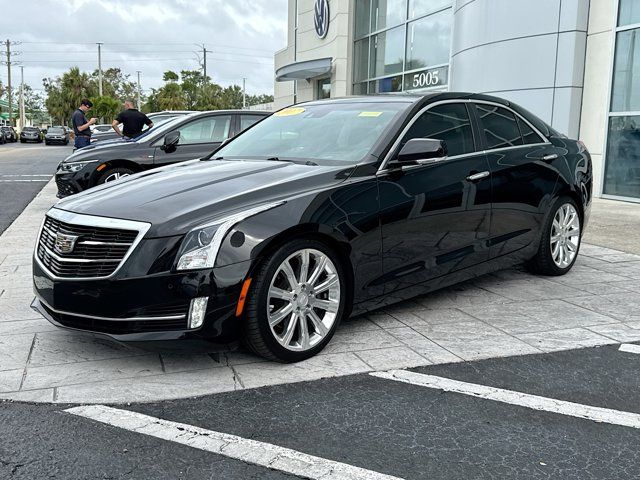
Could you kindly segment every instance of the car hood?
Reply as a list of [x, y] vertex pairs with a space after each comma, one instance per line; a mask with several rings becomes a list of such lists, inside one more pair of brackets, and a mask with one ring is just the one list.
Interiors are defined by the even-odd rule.
[[354, 168], [341, 166], [314, 166], [284, 162], [259, 160], [215, 161], [203, 161], [196, 160], [141, 173], [71, 196], [57, 203], [56, 208], [83, 214], [147, 222], [153, 224], [146, 237], [162, 237], [182, 234], [199, 225], [244, 208], [287, 198], [300, 193], [333, 185], [344, 181]]
[[127, 142], [120, 140], [119, 142], [107, 143], [95, 143], [81, 148], [65, 159], [64, 162], [72, 162], [98, 158], [97, 155], [111, 153], [115, 149], [126, 147], [134, 147], [138, 145], [136, 142]]

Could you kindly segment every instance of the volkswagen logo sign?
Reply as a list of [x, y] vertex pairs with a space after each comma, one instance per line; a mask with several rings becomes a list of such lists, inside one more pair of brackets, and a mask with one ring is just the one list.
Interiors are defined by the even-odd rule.
[[75, 244], [79, 237], [77, 236], [57, 233], [55, 238], [54, 249], [57, 253], [62, 254], [68, 254], [74, 251]]
[[320, 39], [324, 39], [328, 33], [329, 25], [329, 4], [328, 0], [316, 0], [314, 10], [314, 22], [315, 30], [317, 34]]

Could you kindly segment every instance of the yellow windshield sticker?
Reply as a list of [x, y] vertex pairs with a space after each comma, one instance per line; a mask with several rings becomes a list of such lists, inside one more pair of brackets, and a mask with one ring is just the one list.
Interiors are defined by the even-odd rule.
[[274, 116], [284, 117], [285, 116], [293, 116], [298, 115], [306, 111], [305, 110], [305, 109], [301, 107], [289, 107], [291, 108], [286, 108], [275, 113]]
[[364, 111], [362, 112], [360, 112], [359, 117], [377, 117], [381, 116], [383, 112]]

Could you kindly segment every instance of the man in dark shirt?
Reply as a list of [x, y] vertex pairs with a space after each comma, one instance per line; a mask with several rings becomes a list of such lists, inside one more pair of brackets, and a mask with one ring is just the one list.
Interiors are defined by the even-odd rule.
[[80, 106], [72, 115], [72, 125], [75, 135], [74, 146], [76, 149], [84, 147], [90, 144], [91, 131], [90, 126], [96, 123], [96, 118], [92, 118], [88, 121], [85, 115], [86, 112], [92, 108], [92, 102], [87, 99], [83, 99]]
[[[118, 135], [123, 136], [126, 140], [135, 138], [142, 134], [142, 129], [146, 124], [149, 128], [153, 127], [152, 121], [143, 113], [135, 109], [132, 101], [124, 101], [125, 110], [120, 113], [112, 123], [112, 127]], [[119, 124], [123, 125], [122, 133], [119, 128]]]

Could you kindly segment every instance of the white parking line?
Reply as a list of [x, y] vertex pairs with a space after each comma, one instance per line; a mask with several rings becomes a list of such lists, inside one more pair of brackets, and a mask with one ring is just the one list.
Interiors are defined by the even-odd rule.
[[640, 428], [640, 414], [591, 406], [519, 392], [459, 381], [442, 377], [401, 370], [394, 370], [385, 372], [374, 372], [369, 374], [377, 377], [445, 391], [457, 393], [519, 406], [541, 411], [545, 411], [605, 423], [635, 428]]
[[634, 344], [621, 344], [619, 348], [619, 351], [629, 353], [640, 354], [640, 345]]
[[318, 457], [267, 443], [209, 430], [190, 425], [165, 420], [131, 411], [118, 409], [101, 405], [68, 408], [65, 412], [131, 431], [178, 443], [231, 458], [309, 479], [362, 480], [402, 480], [397, 477], [387, 475], [342, 463]]
[[46, 179], [12, 179], [10, 180], [0, 179], [0, 182], [5, 183], [11, 183], [32, 182], [37, 182], [46, 183], [50, 180]]

